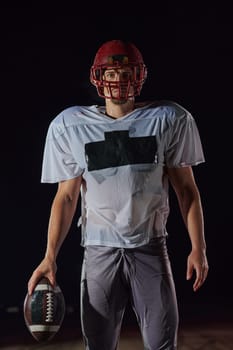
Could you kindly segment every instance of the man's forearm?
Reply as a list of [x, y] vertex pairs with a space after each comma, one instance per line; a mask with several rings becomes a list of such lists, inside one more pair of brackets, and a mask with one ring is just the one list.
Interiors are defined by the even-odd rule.
[[68, 234], [72, 221], [76, 208], [76, 201], [75, 203], [71, 200], [64, 198], [55, 197], [51, 210], [48, 231], [48, 237], [46, 253], [45, 256], [51, 260], [56, 260], [58, 254], [63, 242]]

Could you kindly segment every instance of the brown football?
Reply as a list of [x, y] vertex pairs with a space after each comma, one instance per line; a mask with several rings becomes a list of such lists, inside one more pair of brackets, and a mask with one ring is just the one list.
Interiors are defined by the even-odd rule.
[[54, 289], [47, 278], [43, 277], [38, 283], [35, 288], [32, 294], [30, 296], [27, 292], [24, 302], [24, 318], [26, 325], [29, 330], [31, 334], [37, 341], [42, 342], [51, 340], [56, 334], [60, 328], [64, 318], [65, 312], [65, 302], [63, 294], [58, 284]]

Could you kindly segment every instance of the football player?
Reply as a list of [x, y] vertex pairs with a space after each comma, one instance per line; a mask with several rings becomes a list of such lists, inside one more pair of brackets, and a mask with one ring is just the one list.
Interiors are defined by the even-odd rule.
[[81, 245], [85, 248], [81, 280], [81, 321], [85, 347], [89, 350], [115, 350], [119, 341], [122, 320], [127, 303], [131, 303], [139, 325], [145, 350], [172, 350], [177, 348], [177, 334], [179, 319], [176, 294], [167, 245], [168, 232], [166, 226], [169, 213], [169, 185], [173, 187], [179, 203], [181, 213], [190, 238], [191, 250], [187, 260], [187, 280], [194, 276], [193, 290], [197, 291], [205, 281], [208, 271], [203, 213], [199, 190], [194, 178], [192, 167], [205, 161], [201, 142], [197, 126], [193, 116], [183, 107], [174, 101], [158, 101], [136, 104], [136, 98], [140, 93], [147, 76], [147, 69], [141, 53], [133, 43], [116, 40], [105, 42], [98, 50], [90, 71], [90, 80], [105, 103], [99, 106], [73, 106], [62, 111], [52, 121], [49, 127], [45, 144], [41, 182], [58, 183], [58, 188], [52, 204], [45, 257], [34, 271], [28, 283], [28, 289], [31, 294], [39, 279], [43, 276], [48, 277], [51, 283], [55, 285], [57, 268], [56, 259], [63, 242], [69, 231], [77, 206], [78, 199], [81, 192], [82, 209], [79, 223], [82, 229]]

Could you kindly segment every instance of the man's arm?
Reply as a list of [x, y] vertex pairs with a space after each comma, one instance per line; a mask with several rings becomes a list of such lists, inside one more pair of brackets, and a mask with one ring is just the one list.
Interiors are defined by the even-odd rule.
[[56, 259], [63, 242], [68, 234], [76, 209], [82, 181], [82, 176], [69, 180], [63, 181], [59, 183], [57, 191], [52, 204], [48, 228], [47, 249], [46, 247], [45, 257], [34, 271], [28, 283], [28, 290], [29, 294], [31, 294], [36, 284], [42, 276], [46, 276], [54, 287], [56, 280], [55, 276], [57, 268], [56, 263]]
[[194, 291], [198, 290], [204, 282], [208, 273], [208, 263], [206, 255], [206, 245], [204, 233], [204, 223], [202, 205], [199, 191], [194, 178], [193, 172], [191, 167], [184, 167], [180, 168], [167, 168], [167, 174], [176, 194], [181, 212], [190, 237], [192, 248], [191, 252], [188, 257], [187, 264], [187, 279], [191, 279], [194, 269], [196, 273], [196, 277], [193, 286]]

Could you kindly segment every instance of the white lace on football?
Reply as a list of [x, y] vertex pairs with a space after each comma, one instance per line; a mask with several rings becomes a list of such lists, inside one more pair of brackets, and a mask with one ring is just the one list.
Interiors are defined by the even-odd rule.
[[53, 312], [54, 304], [53, 297], [53, 293], [49, 292], [47, 293], [46, 294], [46, 317], [45, 321], [48, 322], [53, 322]]

